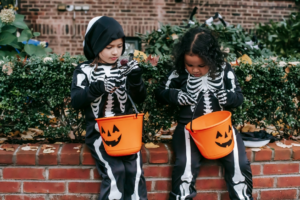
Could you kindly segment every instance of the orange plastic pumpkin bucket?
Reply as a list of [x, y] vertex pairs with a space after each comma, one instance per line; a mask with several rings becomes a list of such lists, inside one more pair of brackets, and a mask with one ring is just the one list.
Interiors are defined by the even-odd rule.
[[[232, 124], [231, 119], [231, 112], [227, 111], [219, 111], [204, 115], [195, 119], [191, 122], [187, 124], [185, 128], [189, 131], [197, 146], [203, 156], [208, 159], [217, 159], [225, 156], [232, 152], [234, 145], [234, 140]], [[192, 128], [190, 127], [192, 123]]]
[[143, 123], [143, 119], [144, 113], [134, 114], [118, 116], [109, 117], [101, 118], [96, 119], [103, 142], [106, 151], [108, 155], [113, 156], [122, 156], [134, 154], [140, 151], [142, 144]]

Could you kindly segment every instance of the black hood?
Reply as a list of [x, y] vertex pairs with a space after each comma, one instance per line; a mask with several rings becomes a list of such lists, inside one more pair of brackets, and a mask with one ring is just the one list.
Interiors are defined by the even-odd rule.
[[125, 49], [125, 36], [121, 25], [114, 19], [106, 16], [102, 16], [102, 17], [93, 18], [89, 23], [85, 36], [84, 43], [84, 54], [88, 60], [92, 60], [96, 58], [99, 53], [109, 44], [114, 40], [121, 38], [123, 39], [123, 49], [122, 54], [124, 53]]

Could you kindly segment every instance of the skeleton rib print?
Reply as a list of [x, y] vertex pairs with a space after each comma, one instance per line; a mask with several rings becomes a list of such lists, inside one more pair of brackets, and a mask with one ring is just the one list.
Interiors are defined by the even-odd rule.
[[[120, 108], [121, 112], [125, 112], [125, 104], [127, 100], [127, 95], [125, 91], [126, 87], [126, 76], [121, 77], [121, 71], [122, 70], [117, 67], [115, 68], [111, 68], [111, 66], [107, 66], [103, 65], [98, 66], [96, 70], [95, 71], [95, 67], [96, 66], [92, 67], [88, 65], [84, 65], [81, 67], [83, 71], [87, 76], [89, 81], [89, 83], [100, 81], [104, 81], [107, 77], [114, 80], [115, 83], [117, 88], [113, 94], [108, 94], [104, 112], [106, 117], [110, 116], [114, 116], [116, 114], [112, 111], [115, 105], [115, 100], [119, 100]], [[96, 99], [91, 103], [91, 107], [94, 115], [96, 119], [97, 118], [100, 117], [99, 112], [100, 108], [99, 107], [103, 99], [102, 100], [103, 95], [102, 95]]]
[[[187, 87], [187, 91], [196, 101], [198, 98], [200, 93], [202, 92], [204, 96], [203, 97], [204, 109], [203, 113], [206, 114], [213, 112], [212, 108], [211, 107], [211, 102], [210, 95], [206, 92], [211, 92], [214, 94], [219, 90], [223, 88], [223, 72], [218, 72], [215, 79], [213, 79], [207, 74], [199, 78], [200, 77], [195, 77], [189, 74], [188, 77], [187, 84], [186, 89]], [[192, 112], [194, 112], [195, 106], [196, 105], [191, 105], [193, 106], [190, 106]]]

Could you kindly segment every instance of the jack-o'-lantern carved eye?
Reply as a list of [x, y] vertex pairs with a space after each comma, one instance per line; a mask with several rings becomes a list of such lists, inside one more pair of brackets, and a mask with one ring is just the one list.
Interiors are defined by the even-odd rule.
[[[121, 140], [121, 138], [122, 134], [117, 134], [119, 131], [120, 133], [120, 131], [116, 125], [113, 125], [112, 131], [110, 130], [106, 130], [106, 132], [102, 126], [101, 129], [101, 135], [103, 140], [106, 145], [113, 147], [117, 145], [118, 145]], [[107, 135], [106, 133], [107, 131]]]

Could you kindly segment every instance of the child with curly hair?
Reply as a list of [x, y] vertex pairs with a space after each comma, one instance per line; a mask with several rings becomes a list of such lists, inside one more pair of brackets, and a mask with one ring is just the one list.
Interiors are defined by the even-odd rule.
[[[191, 137], [189, 132], [185, 129], [185, 125], [191, 121], [194, 111], [195, 113], [195, 118], [215, 111], [228, 110], [240, 106], [243, 102], [243, 95], [235, 74], [229, 63], [225, 63], [225, 54], [221, 51], [217, 40], [209, 30], [203, 28], [195, 27], [186, 32], [174, 48], [175, 69], [170, 72], [155, 92], [157, 100], [163, 103], [181, 106], [178, 120], [178, 124], [174, 133], [172, 143], [176, 159], [172, 175], [172, 190], [169, 197], [170, 200], [178, 200], [191, 199], [196, 196], [195, 182], [199, 172], [201, 163], [204, 159]], [[239, 199], [252, 200], [252, 174], [249, 161], [246, 156], [245, 148], [239, 132], [233, 127], [234, 148], [232, 152], [226, 156], [218, 159], [224, 168], [225, 174], [224, 176], [229, 194], [231, 200], [235, 200]]]

